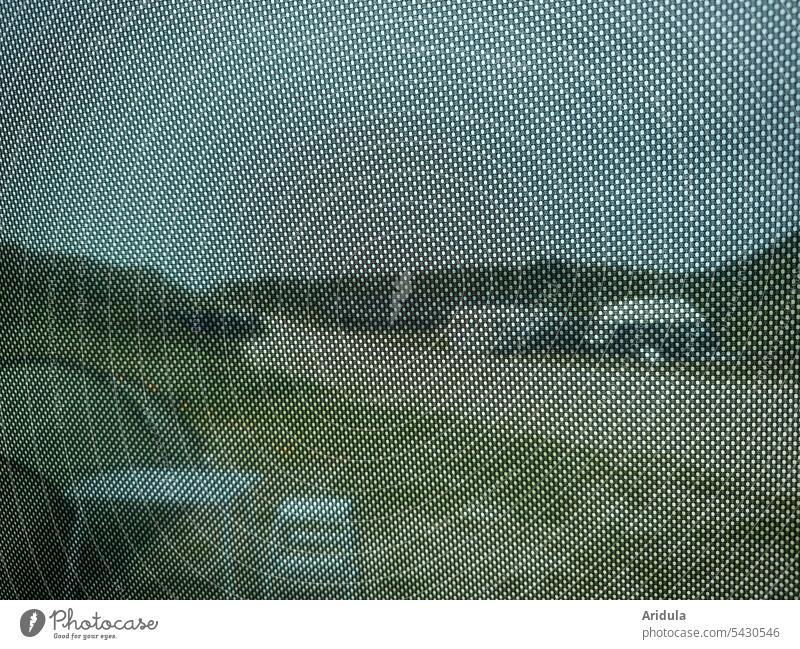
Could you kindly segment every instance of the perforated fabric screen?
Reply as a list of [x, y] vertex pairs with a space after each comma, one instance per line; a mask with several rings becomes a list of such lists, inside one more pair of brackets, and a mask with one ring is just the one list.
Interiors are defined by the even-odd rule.
[[317, 2], [63, 2], [5, 2], [0, 9], [2, 295], [0, 349], [0, 596], [7, 598], [796, 598], [800, 592], [798, 504], [798, 272], [798, 13], [796, 2]]

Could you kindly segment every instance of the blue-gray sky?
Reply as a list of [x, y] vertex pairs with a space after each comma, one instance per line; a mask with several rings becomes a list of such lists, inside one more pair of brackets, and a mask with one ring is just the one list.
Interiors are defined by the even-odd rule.
[[119, 263], [149, 264], [193, 286], [270, 273], [316, 275], [364, 270], [557, 259], [632, 264], [676, 271], [706, 268], [750, 253], [799, 228], [800, 148], [798, 62], [800, 10], [797, 3], [531, 2], [286, 2], [46, 1], [3, 4], [0, 49], [3, 238], [38, 248], [76, 252]]

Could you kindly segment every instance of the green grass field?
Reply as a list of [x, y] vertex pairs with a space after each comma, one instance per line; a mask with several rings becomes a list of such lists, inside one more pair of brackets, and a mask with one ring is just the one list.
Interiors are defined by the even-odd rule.
[[[196, 455], [182, 454], [176, 460], [255, 470], [263, 475], [258, 522], [240, 522], [245, 547], [255, 547], [254, 536], [266, 536], [272, 507], [287, 495], [344, 495], [356, 502], [362, 578], [359, 594], [366, 597], [661, 597], [796, 597], [800, 591], [798, 575], [797, 386], [793, 376], [758, 367], [613, 364], [575, 358], [493, 362], [518, 364], [511, 378], [464, 376], [451, 385], [483, 385], [482, 397], [451, 398], [441, 407], [420, 398], [382, 398], [386, 387], [369, 372], [389, 365], [402, 349], [427, 356], [437, 343], [407, 335], [351, 339], [351, 350], [337, 342], [338, 358], [311, 347], [308, 354], [333, 364], [349, 357], [352, 380], [334, 384], [274, 350], [259, 367], [243, 362], [240, 344], [208, 341], [184, 334], [125, 333], [60, 318], [53, 310], [6, 334], [4, 354], [60, 357], [111, 373], [122, 383], [174, 408], [195, 437]], [[172, 532], [172, 544], [156, 543], [134, 561], [123, 592], [144, 597], [221, 596], [213, 525], [190, 515]], [[502, 403], [523, 370], [542, 379], [525, 388], [519, 402], [496, 417], [471, 416], [463, 402]], [[240, 569], [246, 595], [259, 596], [258, 563], [245, 551]], [[70, 474], [74, 479], [103, 469], [102, 453]], [[107, 440], [93, 440], [112, 457], [118, 455], [113, 430]], [[399, 374], [392, 381], [414, 390]], [[480, 370], [482, 361], [458, 371]], [[72, 449], [70, 457], [81, 458], [81, 449]], [[133, 454], [130, 463], [149, 461]], [[559, 376], [578, 377], [559, 384]]]

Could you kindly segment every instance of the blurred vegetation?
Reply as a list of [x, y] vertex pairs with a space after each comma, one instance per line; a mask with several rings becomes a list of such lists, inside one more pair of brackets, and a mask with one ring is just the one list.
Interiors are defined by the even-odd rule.
[[[236, 340], [193, 335], [174, 316], [187, 310], [238, 308], [284, 313], [322, 325], [330, 322], [330, 295], [385, 295], [394, 280], [388, 276], [309, 282], [287, 279], [231, 284], [204, 295], [193, 294], [149, 270], [114, 268], [76, 257], [38, 254], [8, 246], [2, 249], [2, 359], [41, 357], [64, 360], [110, 377], [87, 402], [71, 385], [36, 390], [24, 376], [4, 379], [2, 453], [27, 466], [52, 467], [46, 479], [55, 485], [105, 468], [124, 457], [139, 465], [162, 453], [147, 435], [138, 438], [131, 404], [161, 403], [152, 416], [179, 417], [181, 428], [197, 436], [197, 448], [184, 456], [179, 434], [166, 449], [182, 462], [197, 463], [204, 457], [215, 465], [260, 471], [264, 477], [259, 521], [241, 534], [267, 533], [271, 508], [284, 494], [345, 495], [356, 499], [364, 572], [361, 594], [376, 597], [612, 597], [659, 598], [752, 596], [754, 582], [771, 597], [796, 597], [800, 589], [797, 571], [782, 570], [798, 553], [797, 486], [784, 483], [796, 468], [796, 438], [782, 455], [744, 466], [702, 465], [682, 446], [663, 454], [647, 453], [618, 412], [620, 432], [633, 436], [629, 449], [592, 447], [573, 434], [549, 435], [523, 420], [493, 427], [452, 415], [374, 403], [271, 368], [256, 371], [240, 359]], [[686, 297], [700, 307], [745, 362], [735, 373], [680, 366], [628, 368], [634, 386], [649, 378], [731, 381], [738, 371], [775, 384], [793, 372], [797, 353], [797, 236], [761, 254], [710, 273], [676, 276], [614, 268], [570, 268], [560, 265], [434, 273], [420, 278], [418, 299], [455, 305], [464, 300], [517, 299], [587, 314], [608, 301], [647, 296]], [[188, 519], [176, 527], [174, 543], [159, 542], [139, 555], [123, 596], [214, 597], [221, 595], [216, 544], [196, 531], [211, 524]], [[559, 421], [559, 403], [529, 404], [551, 423]], [[64, 426], [58, 402], [92, 406], [70, 415], [74, 427]], [[43, 446], [30, 438], [44, 427], [56, 430]], [[252, 566], [242, 566], [255, 597], [260, 593]], [[584, 360], [554, 358], [548, 364], [574, 369]], [[407, 331], [391, 338], [391, 344], [419, 344]], [[177, 431], [180, 427], [160, 422], [159, 430]], [[57, 468], [59, 455], [70, 471]], [[593, 423], [567, 419], [579, 427]], [[123, 415], [123, 429], [113, 422]]]
[[[460, 305], [494, 301], [547, 307], [571, 317], [586, 318], [607, 304], [637, 298], [676, 298], [689, 300], [706, 315], [726, 350], [750, 362], [764, 363], [791, 369], [797, 364], [800, 342], [800, 235], [793, 235], [751, 257], [705, 272], [667, 273], [617, 266], [541, 263], [519, 268], [489, 267], [419, 272], [413, 278], [414, 288], [404, 309], [410, 316], [400, 322], [401, 328], [416, 329], [434, 328], [447, 322], [452, 311]], [[251, 281], [227, 283], [210, 291], [207, 297], [211, 302], [230, 304], [288, 316], [319, 325], [333, 324], [382, 326], [381, 318], [390, 311], [395, 275], [378, 273], [367, 275], [308, 280], [268, 277]]]

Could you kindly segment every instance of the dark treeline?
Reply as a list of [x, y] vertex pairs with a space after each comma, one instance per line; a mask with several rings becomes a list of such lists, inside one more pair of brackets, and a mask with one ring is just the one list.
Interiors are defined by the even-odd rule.
[[192, 308], [198, 301], [197, 296], [168, 280], [158, 272], [140, 267], [124, 267], [101, 263], [83, 256], [37, 252], [15, 245], [0, 245], [0, 321], [7, 326], [34, 328], [48, 321], [52, 323], [74, 323], [97, 329], [123, 333], [146, 330], [156, 331], [172, 326], [174, 312]]
[[747, 259], [706, 272], [668, 273], [616, 266], [541, 263], [519, 268], [487, 267], [420, 272], [407, 275], [407, 293], [400, 310], [395, 303], [400, 287], [397, 274], [374, 273], [313, 280], [271, 277], [253, 281], [228, 284], [214, 290], [212, 300], [290, 316], [319, 324], [372, 329], [429, 329], [444, 325], [461, 305], [497, 303], [544, 307], [568, 317], [586, 319], [605, 304], [636, 298], [676, 298], [688, 300], [703, 312], [728, 349], [773, 363], [794, 363], [800, 347], [798, 309], [800, 237], [795, 235]]
[[[491, 303], [504, 303], [531, 306], [544, 306], [577, 314], [589, 314], [602, 304], [629, 297], [674, 293], [677, 286], [681, 292], [694, 290], [686, 284], [698, 282], [698, 278], [616, 267], [590, 266], [582, 267], [559, 264], [538, 264], [523, 268], [488, 267], [418, 273], [412, 276], [411, 289], [403, 305], [403, 313], [397, 322], [400, 327], [421, 328], [443, 324], [458, 306]], [[343, 325], [383, 326], [392, 309], [393, 296], [397, 291], [397, 275], [378, 274], [318, 280], [306, 280], [271, 278], [226, 286], [215, 291], [218, 298], [256, 306], [265, 310], [322, 321], [337, 320]]]

